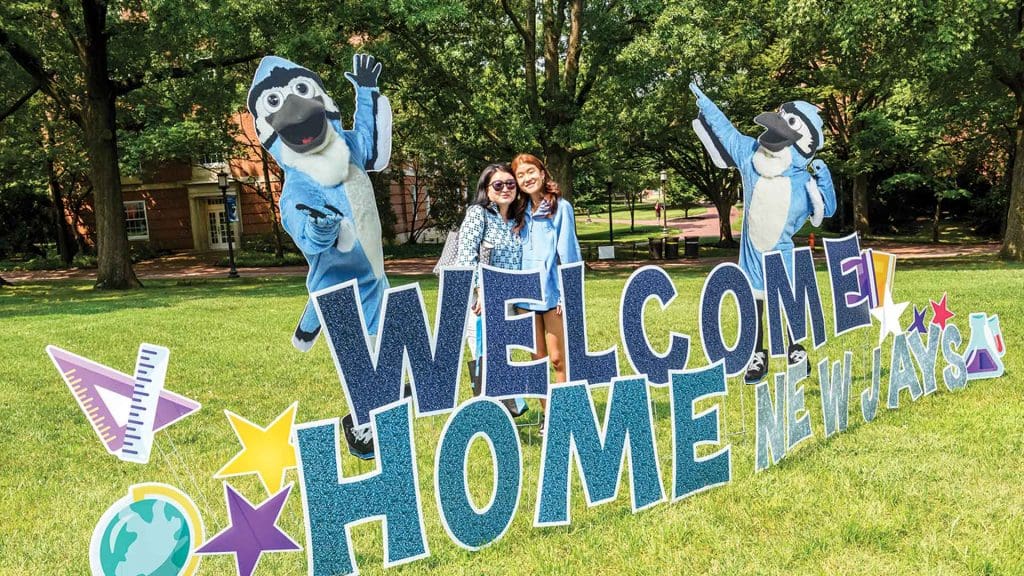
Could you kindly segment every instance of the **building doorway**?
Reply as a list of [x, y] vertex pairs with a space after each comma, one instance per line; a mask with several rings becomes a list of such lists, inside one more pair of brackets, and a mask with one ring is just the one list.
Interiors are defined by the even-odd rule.
[[212, 250], [227, 250], [229, 235], [234, 227], [230, 225], [227, 220], [227, 212], [222, 198], [208, 198], [206, 203], [207, 205], [207, 216], [209, 248]]

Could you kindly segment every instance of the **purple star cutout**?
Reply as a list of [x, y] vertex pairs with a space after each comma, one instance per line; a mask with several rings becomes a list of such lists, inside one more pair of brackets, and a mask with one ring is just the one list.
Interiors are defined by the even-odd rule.
[[240, 576], [251, 576], [264, 552], [281, 551], [298, 551], [302, 548], [275, 525], [292, 487], [292, 484], [256, 507], [236, 491], [229, 484], [224, 483], [225, 493], [230, 519], [230, 526], [219, 533], [196, 550], [196, 554], [212, 554], [231, 553], [235, 554], [237, 571]]
[[907, 332], [913, 332], [915, 331], [921, 334], [927, 333], [927, 330], [925, 326], [925, 318], [927, 310], [927, 306], [924, 310], [919, 311], [915, 304], [913, 312], [914, 318], [912, 324], [908, 327]]

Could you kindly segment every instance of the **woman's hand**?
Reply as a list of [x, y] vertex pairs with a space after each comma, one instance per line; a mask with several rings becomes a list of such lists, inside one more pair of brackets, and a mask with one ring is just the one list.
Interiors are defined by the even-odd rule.
[[475, 315], [480, 316], [482, 311], [481, 298], [480, 291], [479, 287], [474, 289], [474, 300], [471, 306], [471, 310]]

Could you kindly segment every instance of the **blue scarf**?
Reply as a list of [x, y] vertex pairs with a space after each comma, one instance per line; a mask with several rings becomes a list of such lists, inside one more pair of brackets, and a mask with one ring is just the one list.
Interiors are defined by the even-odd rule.
[[545, 197], [540, 203], [533, 215], [534, 218], [547, 218], [551, 216], [552, 210], [552, 206], [550, 202]]

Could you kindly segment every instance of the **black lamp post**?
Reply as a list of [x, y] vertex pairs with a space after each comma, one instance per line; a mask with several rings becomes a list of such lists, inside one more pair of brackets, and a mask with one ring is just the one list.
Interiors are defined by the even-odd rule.
[[614, 243], [613, 221], [612, 204], [612, 187], [613, 179], [610, 175], [606, 177], [606, 184], [608, 203], [609, 234], [609, 245], [613, 245]]
[[229, 278], [238, 278], [239, 276], [236, 267], [233, 251], [233, 232], [228, 203], [227, 199], [228, 179], [228, 174], [222, 170], [218, 174], [218, 186], [221, 190], [224, 207], [225, 226], [227, 230], [229, 258], [230, 267], [228, 275]]
[[666, 171], [662, 170], [660, 173], [660, 185], [663, 219], [663, 228], [666, 234], [668, 230], [667, 221], [667, 204], [665, 200], [665, 187], [667, 182], [668, 176]]

